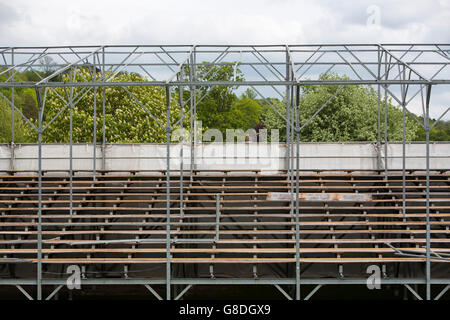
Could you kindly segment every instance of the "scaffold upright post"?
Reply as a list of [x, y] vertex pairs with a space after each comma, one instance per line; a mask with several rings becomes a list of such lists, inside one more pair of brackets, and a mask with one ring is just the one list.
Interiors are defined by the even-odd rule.
[[42, 300], [42, 111], [43, 113], [42, 104], [42, 99], [40, 89], [36, 89], [38, 106], [38, 215], [37, 238], [37, 300]]
[[[94, 119], [93, 124], [93, 180], [95, 183], [96, 179], [96, 170], [97, 152], [96, 148], [97, 148], [97, 99], [97, 86], [94, 86], [93, 91], [94, 89], [93, 106]], [[95, 55], [93, 59], [92, 74], [94, 84], [96, 83], [97, 79], [96, 74], [97, 76], [97, 69], [96, 65], [95, 58], [98, 55]]]
[[166, 93], [166, 128], [165, 126], [166, 134], [166, 299], [171, 301], [171, 235], [171, 231], [170, 202], [170, 173], [171, 175], [170, 166], [170, 135], [171, 131], [170, 124], [170, 103], [171, 97], [170, 88], [169, 84], [165, 87]]
[[[11, 89], [11, 136], [10, 163], [10, 170], [14, 170], [15, 147], [15, 89], [14, 85]], [[12, 48], [11, 51], [11, 64], [14, 65], [14, 48]], [[14, 83], [14, 71], [13, 69], [12, 75], [10, 81]]]
[[296, 300], [300, 300], [301, 298], [300, 277], [301, 273], [300, 266], [300, 243], [299, 210], [300, 202], [299, 204], [300, 182], [300, 124], [300, 96], [299, 87], [297, 84], [296, 88], [295, 103], [295, 116], [296, 150], [296, 189], [295, 193], [296, 197], [296, 206], [295, 221], [296, 229], [295, 227], [296, 250]]
[[431, 97], [431, 85], [427, 85], [426, 89], [425, 120], [426, 142], [426, 300], [431, 300], [431, 263], [430, 258], [431, 250], [430, 241], [431, 243], [430, 236], [431, 231], [430, 228], [430, 148], [429, 144], [430, 136], [429, 113], [429, 105]]

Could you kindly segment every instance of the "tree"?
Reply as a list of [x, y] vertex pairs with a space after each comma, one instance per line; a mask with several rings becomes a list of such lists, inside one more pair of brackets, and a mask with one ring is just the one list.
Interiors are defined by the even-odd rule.
[[[35, 119], [37, 116], [37, 111], [36, 94], [34, 89], [30, 88], [20, 88], [14, 88], [14, 105], [19, 108], [26, 117]], [[0, 82], [6, 82], [12, 80], [9, 78], [13, 78], [15, 82], [25, 82], [38, 81], [42, 78], [39, 77], [40, 74], [42, 77], [42, 72], [35, 70], [27, 70], [23, 72], [18, 72], [14, 69], [0, 76]], [[12, 88], [1, 88], [0, 91], [8, 100], [12, 101]]]
[[[333, 141], [339, 142], [346, 141], [377, 141], [378, 96], [373, 88], [359, 85], [348, 85], [343, 88], [308, 124], [302, 131], [300, 137], [302, 141], [316, 142]], [[339, 89], [339, 85], [324, 85], [322, 86], [303, 86], [301, 90], [305, 93], [301, 96], [299, 112], [302, 125]], [[402, 110], [392, 105], [388, 99], [388, 124], [387, 129], [389, 141], [402, 141]], [[280, 137], [285, 138], [285, 122], [274, 118], [279, 116], [270, 108], [264, 107], [265, 113], [264, 119], [267, 129], [276, 128], [281, 129]], [[410, 141], [414, 139], [418, 130], [418, 124], [407, 115], [406, 122], [406, 140]], [[384, 140], [384, 99], [381, 106], [381, 136]], [[321, 75], [322, 80], [349, 79], [333, 74]], [[275, 103], [280, 113], [286, 115], [285, 103]]]
[[257, 97], [257, 93], [252, 89], [248, 88], [241, 94], [241, 98], [249, 98], [255, 100]]
[[[237, 86], [199, 86], [197, 96], [197, 119], [201, 121], [204, 130], [210, 129], [214, 128], [220, 130], [225, 137], [227, 129], [241, 129], [245, 130], [253, 128], [259, 124], [262, 111], [260, 105], [254, 98], [250, 91], [246, 91], [249, 95], [244, 95], [240, 100], [234, 92]], [[235, 64], [231, 63], [220, 65], [215, 65], [208, 63], [203, 63], [197, 66], [196, 75], [198, 81], [241, 81], [244, 79], [241, 71]], [[188, 66], [183, 70], [186, 78], [189, 74], [189, 67]], [[189, 93], [186, 93], [186, 98], [189, 99]]]
[[[165, 128], [161, 127], [132, 96], [127, 93], [122, 87], [105, 87], [105, 120], [106, 126], [105, 131], [106, 141], [112, 143], [166, 142]], [[74, 102], [73, 113], [73, 143], [92, 142], [93, 138], [94, 118], [94, 88], [87, 89], [80, 87], [73, 89], [72, 97]], [[164, 88], [151, 86], [141, 87], [134, 86], [127, 88], [136, 99], [149, 110], [152, 115], [165, 127], [166, 123], [166, 97]], [[43, 142], [51, 143], [56, 142], [69, 143], [70, 108], [66, 108], [51, 124], [43, 133]], [[68, 102], [71, 95], [70, 88], [55, 88], [55, 92], [47, 91], [43, 127], [57, 115], [65, 105], [57, 93]], [[97, 101], [96, 133], [98, 143], [102, 140], [102, 88], [98, 88], [96, 97]], [[176, 103], [177, 96], [173, 95], [170, 105], [170, 124], [172, 125], [180, 119], [180, 108]], [[93, 77], [92, 69], [83, 68], [78, 70], [73, 79], [74, 82], [92, 81]], [[144, 81], [143, 77], [135, 73], [121, 73], [113, 77], [112, 81]], [[64, 81], [70, 81], [70, 73], [62, 75]], [[185, 118], [184, 125], [188, 129], [188, 122]], [[32, 133], [34, 139], [36, 134]], [[97, 78], [101, 77], [98, 73]]]
[[46, 77], [52, 74], [56, 69], [56, 64], [53, 59], [49, 56], [44, 56], [43, 58], [39, 59], [40, 63], [42, 66], [42, 71], [44, 76]]
[[[260, 101], [262, 113], [261, 120], [265, 127], [268, 131], [268, 140], [272, 142], [271, 130], [275, 129], [279, 130], [279, 135], [278, 139], [281, 141], [286, 141], [286, 123], [284, 119], [277, 113], [279, 113], [285, 117], [286, 115], [286, 102], [275, 98], [269, 98]], [[274, 108], [277, 110], [275, 112]]]
[[[430, 126], [434, 126], [432, 130], [430, 132], [430, 141], [450, 141], [450, 121], [445, 121], [441, 120], [436, 124], [435, 125], [436, 120], [430, 119]], [[415, 140], [416, 141], [425, 141], [426, 139], [426, 134], [425, 130], [421, 127], [419, 127]], [[423, 123], [424, 120], [422, 116], [417, 119]]]
[[36, 93], [34, 89], [30, 88], [15, 88], [15, 98], [14, 100], [15, 104], [21, 111], [27, 119], [36, 119], [38, 110], [37, 109], [37, 104]]
[[[12, 113], [11, 106], [4, 101], [0, 99], [0, 143], [10, 143], [12, 140]], [[18, 112], [15, 112], [14, 121], [14, 143], [23, 143], [32, 142], [32, 140], [28, 137], [32, 129], [23, 119]]]
[[[242, 81], [243, 79], [242, 73], [239, 68], [232, 64], [215, 65], [205, 62], [197, 67], [196, 76], [198, 81]], [[227, 112], [236, 101], [237, 97], [234, 91], [237, 87], [233, 86], [215, 86], [211, 87], [205, 86], [201, 86], [199, 89], [201, 96], [206, 95], [212, 99], [215, 105], [217, 112]], [[201, 112], [201, 107], [199, 104], [198, 112]]]

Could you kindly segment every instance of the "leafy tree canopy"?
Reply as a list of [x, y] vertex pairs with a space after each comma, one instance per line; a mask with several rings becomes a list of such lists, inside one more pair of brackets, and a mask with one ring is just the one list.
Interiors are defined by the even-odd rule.
[[[203, 129], [218, 128], [225, 137], [227, 128], [245, 130], [255, 128], [280, 129], [280, 141], [286, 141], [286, 130], [285, 121], [268, 105], [267, 100], [281, 115], [286, 116], [286, 102], [278, 99], [257, 100], [254, 90], [248, 89], [238, 98], [233, 86], [197, 86], [197, 118], [203, 122]], [[301, 132], [301, 141], [376, 141], [377, 135], [378, 101], [377, 94], [371, 87], [353, 85], [344, 87], [314, 119]], [[165, 126], [166, 112], [165, 89], [156, 87], [130, 87], [126, 88], [156, 117], [156, 121], [121, 87], [110, 87], [105, 89], [105, 106], [106, 138], [107, 142], [165, 142], [165, 131], [157, 122]], [[48, 88], [46, 95], [44, 126], [62, 110], [60, 114], [44, 132], [43, 142], [69, 142], [69, 108], [64, 108], [69, 100], [70, 90], [62, 88]], [[94, 116], [93, 100], [95, 90], [91, 88], [74, 88], [73, 95], [75, 105], [73, 109], [73, 142], [91, 142], [93, 138]], [[300, 104], [300, 120], [303, 125], [340, 87], [332, 84], [322, 86], [303, 86]], [[200, 81], [242, 81], [244, 76], [236, 63], [226, 63], [219, 65], [203, 63], [196, 66], [196, 79]], [[37, 102], [35, 89], [29, 88], [14, 88], [14, 104], [28, 118], [37, 126]], [[8, 71], [0, 75], [0, 82], [11, 81], [11, 77], [16, 81], [37, 81], [54, 72], [52, 61], [44, 61], [42, 70], [30, 69], [23, 72]], [[388, 100], [388, 140], [393, 141], [402, 141], [402, 111]], [[11, 142], [11, 106], [0, 98], [0, 142]], [[37, 135], [16, 111], [15, 118], [15, 142], [37, 142]], [[407, 113], [406, 118], [406, 140], [425, 141], [425, 132]], [[430, 132], [430, 141], [450, 141], [450, 121], [441, 121]], [[102, 141], [102, 88], [97, 88], [97, 140]], [[174, 124], [180, 117], [180, 108], [176, 103], [179, 93], [176, 87], [172, 94], [170, 123]], [[74, 81], [92, 81], [94, 74], [90, 67], [76, 70]], [[137, 73], [120, 73], [113, 77], [112, 81], [140, 81], [146, 79]], [[190, 90], [182, 90], [185, 103], [184, 114], [190, 109]], [[0, 88], [0, 94], [12, 101], [12, 88]], [[56, 77], [50, 81], [68, 81], [71, 74], [67, 72]], [[381, 135], [384, 140], [384, 100], [381, 105]], [[324, 80], [348, 78], [332, 74], [321, 75]], [[189, 65], [182, 70], [185, 79], [189, 77]], [[184, 122], [184, 128], [189, 128], [189, 114]]]
[[[450, 141], [450, 121], [445, 121], [441, 120], [436, 124], [435, 124], [435, 120], [430, 120], [429, 126], [430, 125], [431, 126], [435, 125], [432, 129], [430, 132], [430, 141]], [[419, 127], [416, 136], [414, 140], [417, 141], [425, 141], [426, 139], [426, 134], [425, 130], [421, 127]], [[423, 123], [424, 120], [423, 117], [418, 117], [418, 121], [419, 120]]]
[[[344, 87], [302, 130], [300, 137], [302, 141], [318, 142], [323, 141], [337, 142], [346, 141], [377, 141], [377, 133], [378, 101], [376, 92], [370, 87], [353, 85]], [[336, 85], [324, 85], [322, 86], [303, 86], [299, 109], [301, 126], [341, 87]], [[388, 100], [387, 109], [388, 116], [387, 131], [389, 141], [402, 141], [402, 111], [396, 107]], [[263, 109], [263, 121], [268, 129], [275, 128], [280, 129], [280, 139], [286, 140], [286, 128], [284, 122], [273, 109], [266, 104]], [[420, 126], [407, 115], [406, 120], [406, 140], [413, 140]], [[272, 100], [272, 104], [281, 114], [286, 115], [286, 103]], [[322, 80], [341, 79], [346, 80], [347, 78], [332, 74], [321, 75]], [[381, 129], [382, 139], [384, 139], [384, 103], [382, 103], [381, 114]]]
[[[118, 87], [105, 87], [105, 134], [107, 142], [114, 143], [164, 142], [166, 138], [165, 128], [166, 124], [166, 97], [164, 88], [150, 86], [146, 87], [127, 87], [135, 99], [122, 88]], [[94, 88], [74, 88], [72, 94], [68, 88], [57, 88], [53, 91], [48, 91], [45, 106], [45, 116], [43, 122], [43, 127], [53, 119], [67, 104], [71, 95], [74, 101], [73, 114], [73, 143], [92, 142], [94, 125]], [[61, 113], [43, 133], [43, 142], [69, 142], [70, 110], [67, 106]], [[97, 108], [96, 126], [97, 142], [102, 140], [102, 124], [103, 120], [102, 109], [102, 88], [96, 90]], [[93, 81], [94, 74], [87, 68], [83, 68], [74, 73], [73, 81]], [[180, 108], [176, 103], [176, 94], [171, 98], [170, 109], [170, 124], [173, 125], [180, 117]], [[121, 73], [113, 77], [112, 81], [144, 81], [143, 77], [135, 73]], [[147, 112], [136, 100], [140, 101], [154, 117], [149, 116]], [[70, 74], [66, 74], [62, 77], [67, 82], [70, 78]], [[36, 132], [31, 135], [36, 139]], [[187, 120], [185, 126], [188, 126]]]
[[[4, 101], [5, 100], [0, 99], [0, 143], [10, 143], [12, 140], [12, 113], [11, 106]], [[32, 130], [28, 123], [25, 122], [18, 112], [15, 112], [14, 119], [14, 139], [15, 143], [21, 143], [32, 142], [29, 136], [30, 131]]]
[[[197, 101], [199, 101], [197, 108], [197, 118], [201, 121], [204, 130], [212, 128], [220, 130], [225, 137], [226, 133], [226, 129], [241, 129], [246, 130], [254, 127], [259, 124], [262, 111], [260, 104], [252, 97], [243, 96], [240, 100], [234, 92], [235, 87], [231, 86], [216, 86], [210, 87], [204, 86], [200, 86], [197, 95]], [[236, 64], [224, 64], [219, 66], [208, 63], [201, 63], [197, 68], [197, 80], [202, 81], [241, 81], [244, 79], [241, 71]], [[185, 75], [189, 75], [189, 66], [185, 70]], [[187, 93], [187, 97], [189, 100], [189, 93]]]

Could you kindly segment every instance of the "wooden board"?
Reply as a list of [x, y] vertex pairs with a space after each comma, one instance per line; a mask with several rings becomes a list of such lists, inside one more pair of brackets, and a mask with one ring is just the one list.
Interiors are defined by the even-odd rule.
[[[337, 202], [367, 202], [372, 200], [372, 194], [354, 193], [299, 193], [298, 197], [301, 201], [314, 202]], [[268, 201], [291, 201], [291, 193], [269, 192], [267, 198]], [[295, 199], [295, 193], [293, 198]]]

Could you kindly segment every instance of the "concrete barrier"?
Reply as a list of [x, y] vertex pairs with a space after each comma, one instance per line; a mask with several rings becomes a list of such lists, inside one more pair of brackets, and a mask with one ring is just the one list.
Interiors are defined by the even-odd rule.
[[[212, 143], [198, 144], [195, 148], [195, 167], [202, 170], [215, 169], [258, 169], [272, 171], [278, 171], [287, 167], [286, 152], [286, 144], [274, 143], [238, 143], [232, 144]], [[377, 169], [377, 151], [374, 143], [302, 143], [300, 147], [300, 169], [344, 169], [367, 170]], [[96, 165], [97, 169], [117, 170], [162, 170], [166, 168], [166, 144], [107, 144], [105, 150], [105, 162], [103, 167], [101, 146], [97, 145], [97, 154]], [[15, 145], [13, 161], [11, 161], [12, 150], [10, 145], [0, 144], [0, 170], [38, 170], [38, 146], [34, 144]], [[42, 169], [47, 170], [69, 170], [69, 144], [42, 144]], [[448, 169], [450, 165], [450, 142], [430, 143], [430, 169]], [[93, 144], [73, 144], [73, 170], [93, 170]], [[425, 169], [425, 143], [407, 143], [406, 148], [406, 167], [412, 169]], [[388, 148], [387, 164], [389, 169], [402, 169], [402, 143], [389, 143]], [[170, 164], [172, 169], [180, 169], [180, 155], [181, 145], [172, 143], [171, 147]], [[190, 145], [184, 145], [183, 154], [184, 169], [189, 169], [190, 157]], [[384, 146], [381, 145], [381, 156], [384, 157]]]

